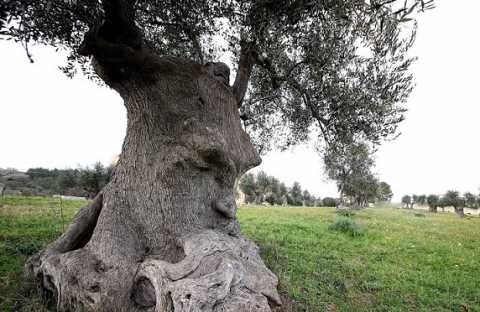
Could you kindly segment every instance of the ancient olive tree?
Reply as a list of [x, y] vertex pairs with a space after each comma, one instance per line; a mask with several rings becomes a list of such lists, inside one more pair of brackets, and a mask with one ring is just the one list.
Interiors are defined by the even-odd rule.
[[248, 203], [254, 203], [256, 200], [257, 195], [256, 192], [256, 183], [254, 174], [250, 173], [246, 173], [248, 174], [243, 175], [240, 181], [239, 182], [239, 188], [241, 192], [245, 195], [245, 202]]
[[412, 200], [410, 196], [408, 195], [404, 195], [401, 200], [401, 202], [407, 209], [411, 208]]
[[370, 147], [364, 142], [351, 142], [349, 143], [337, 142], [327, 146], [324, 153], [324, 166], [327, 176], [336, 182], [340, 197], [340, 205], [347, 204], [359, 207], [363, 206], [371, 199], [372, 191], [376, 194], [377, 181], [371, 171], [374, 164], [373, 155]]
[[[67, 64], [61, 68], [69, 76], [79, 71], [99, 80], [120, 94], [127, 110], [128, 124], [121, 155], [113, 177], [89, 207], [83, 208], [63, 235], [28, 262], [27, 271], [55, 301], [58, 310], [133, 311], [270, 311], [270, 306], [280, 304], [276, 278], [263, 263], [254, 244], [242, 236], [237, 222], [233, 186], [240, 175], [261, 162], [253, 143], [265, 150], [274, 137], [279, 145], [286, 146], [306, 140], [313, 125], [319, 130], [321, 140], [328, 144], [355, 139], [377, 142], [394, 134], [398, 123], [403, 119], [404, 103], [413, 86], [409, 67], [413, 61], [407, 54], [415, 36], [414, 14], [431, 6], [431, 0], [386, 1], [332, 0], [325, 1], [269, 0], [223, 1], [217, 0], [153, 1], [141, 0], [10, 0], [0, 3], [0, 35], [22, 43], [30, 59], [29, 43], [33, 41], [70, 51]], [[234, 81], [230, 83], [230, 69], [226, 64], [215, 62], [222, 55], [230, 55], [235, 68]]]
[[464, 217], [464, 213], [465, 201], [461, 196], [460, 198], [460, 193], [457, 191], [449, 190], [443, 197], [444, 201], [444, 205], [453, 207], [456, 214], [460, 217]]
[[465, 192], [467, 193], [464, 193], [465, 205], [467, 208], [476, 209], [478, 209], [478, 205], [477, 207], [478, 201], [477, 196], [474, 194], [469, 192]]
[[439, 212], [438, 211], [438, 207], [440, 203], [440, 201], [439, 196], [432, 194], [428, 196], [426, 200], [429, 207], [429, 211], [435, 213]]
[[383, 181], [379, 183], [378, 188], [378, 201], [383, 202], [390, 202], [394, 194], [393, 193], [390, 185], [386, 182]]
[[295, 181], [292, 186], [289, 190], [287, 197], [288, 204], [294, 206], [302, 206], [303, 204], [303, 192], [300, 183]]
[[411, 198], [411, 202], [410, 207], [412, 210], [414, 206], [416, 204], [418, 204], [419, 196], [415, 194], [413, 194]]
[[309, 191], [308, 193], [308, 190], [304, 190], [303, 193], [303, 202], [304, 206], [311, 207], [313, 207], [315, 204], [315, 196], [311, 195]]
[[417, 199], [417, 203], [422, 206], [425, 205], [427, 198], [427, 196], [423, 194], [422, 195], [418, 195]]

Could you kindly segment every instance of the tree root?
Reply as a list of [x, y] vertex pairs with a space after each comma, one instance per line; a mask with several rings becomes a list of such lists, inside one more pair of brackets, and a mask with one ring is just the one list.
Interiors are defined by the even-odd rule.
[[[185, 239], [183, 244], [186, 256], [181, 262], [173, 264], [151, 258], [145, 260], [141, 265], [135, 283], [134, 292], [145, 292], [145, 287], [151, 288], [147, 292], [156, 295], [149, 296], [150, 300], [146, 301], [142, 299], [136, 303], [144, 307], [155, 307], [155, 311], [177, 311], [271, 311], [268, 302], [274, 305], [281, 304], [276, 288], [278, 281], [274, 274], [267, 269], [259, 256], [257, 247], [251, 242], [241, 237], [234, 237], [212, 231], [206, 231], [200, 234], [193, 235]], [[141, 297], [133, 295], [136, 299]]]

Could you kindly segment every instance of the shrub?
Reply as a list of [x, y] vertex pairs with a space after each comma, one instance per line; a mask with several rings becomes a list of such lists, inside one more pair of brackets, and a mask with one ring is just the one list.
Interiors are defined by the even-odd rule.
[[356, 214], [350, 209], [337, 209], [336, 212], [339, 216], [348, 217], [352, 217]]
[[344, 217], [339, 219], [336, 222], [328, 227], [331, 230], [338, 231], [349, 234], [353, 237], [361, 236], [365, 234], [367, 229], [365, 225], [358, 223], [350, 218], [346, 218]]

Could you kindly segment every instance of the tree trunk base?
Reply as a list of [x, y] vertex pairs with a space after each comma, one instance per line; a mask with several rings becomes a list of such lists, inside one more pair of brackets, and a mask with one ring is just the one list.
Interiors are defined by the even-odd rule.
[[36, 279], [45, 298], [56, 303], [57, 311], [121, 311], [192, 312], [196, 311], [229, 312], [271, 312], [270, 305], [276, 306], [281, 304], [277, 289], [277, 278], [264, 264], [259, 255], [258, 247], [252, 242], [242, 236], [234, 236], [212, 230], [208, 230], [179, 239], [185, 257], [176, 263], [167, 262], [162, 255], [151, 254], [134, 262], [99, 258], [98, 254], [87, 245], [81, 248], [65, 252], [58, 251], [58, 245], [71, 232], [72, 226], [55, 244], [30, 259], [27, 265], [27, 273], [31, 279]]

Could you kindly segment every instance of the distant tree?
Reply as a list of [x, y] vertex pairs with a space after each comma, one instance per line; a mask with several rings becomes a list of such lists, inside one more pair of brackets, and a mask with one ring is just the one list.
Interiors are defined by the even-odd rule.
[[[288, 189], [285, 184], [274, 177], [267, 174], [263, 171], [259, 171], [256, 175], [251, 173], [246, 174], [241, 178], [238, 186], [245, 196], [245, 202], [259, 204], [266, 202], [272, 205], [283, 205], [302, 206], [306, 201], [305, 205], [314, 205], [315, 198], [307, 191], [302, 192], [302, 189], [298, 181], [293, 184], [292, 188]], [[307, 199], [303, 198], [305, 194], [308, 194]]]
[[367, 207], [369, 203], [377, 202], [378, 194], [378, 190], [379, 184], [378, 180], [372, 173], [367, 173], [363, 175], [356, 175], [349, 178], [344, 190], [344, 195], [350, 198], [351, 204], [353, 208], [360, 208]]
[[92, 170], [82, 170], [79, 177], [80, 185], [87, 193], [88, 198], [92, 198], [96, 195], [99, 190], [97, 177], [96, 176]]
[[268, 202], [273, 205], [281, 205], [282, 203], [282, 198], [280, 190], [280, 182], [274, 177], [270, 177], [270, 185], [269, 192], [267, 195], [268, 199], [269, 198]]
[[379, 183], [378, 188], [378, 193], [377, 198], [378, 196], [378, 201], [383, 202], [390, 202], [393, 196], [393, 191], [392, 193], [391, 186], [387, 183], [382, 181], [382, 182]]
[[439, 197], [436, 195], [432, 195], [434, 194], [427, 196], [427, 202], [429, 207], [429, 211], [432, 212], [436, 213], [437, 212], [437, 208], [439, 205]]
[[245, 197], [245, 202], [248, 203], [252, 203], [255, 201], [256, 195], [256, 183], [254, 174], [250, 173], [246, 173], [241, 179], [239, 185], [240, 190], [244, 193]]
[[333, 198], [329, 197], [326, 197], [322, 199], [322, 206], [327, 207], [336, 207], [337, 203], [337, 200]]
[[406, 209], [410, 208], [410, 206], [412, 202], [412, 200], [410, 196], [408, 195], [404, 195], [402, 198], [402, 203]]
[[460, 197], [455, 210], [457, 214], [458, 215], [463, 218], [465, 215], [464, 211], [465, 205], [465, 199], [461, 197]]
[[464, 194], [465, 204], [465, 205], [467, 208], [476, 209], [478, 208], [477, 203], [478, 203], [477, 198], [473, 193], [467, 192]]
[[412, 194], [411, 200], [410, 209], [413, 209], [415, 204], [419, 203], [418, 202], [418, 195], [414, 194], [413, 196]]
[[417, 201], [419, 205], [423, 205], [422, 206], [426, 204], [426, 202], [427, 196], [423, 194], [421, 196], [420, 194], [417, 198]]
[[335, 181], [340, 195], [340, 204], [346, 204], [346, 197], [361, 197], [357, 193], [363, 191], [363, 186], [367, 183], [365, 177], [371, 174], [370, 171], [374, 163], [370, 149], [367, 143], [352, 141], [344, 144], [338, 143], [327, 147], [324, 154], [324, 163], [325, 171], [329, 179]]
[[457, 214], [461, 217], [464, 217], [464, 209], [465, 203], [464, 199], [459, 196], [459, 192], [457, 191], [449, 190], [444, 196], [445, 204], [448, 206], [452, 206]]
[[266, 201], [266, 197], [269, 195], [272, 200], [273, 204], [275, 202], [274, 195], [269, 193], [271, 188], [271, 177], [267, 175], [264, 171], [259, 171], [256, 176], [256, 191], [255, 189], [256, 195], [255, 202], [256, 204], [260, 204]]
[[108, 170], [99, 162], [97, 162], [92, 169], [88, 168], [88, 167], [84, 169], [80, 170], [79, 179], [81, 187], [86, 191], [89, 198], [94, 198], [103, 188], [110, 180], [110, 176], [108, 176], [110, 170]]
[[46, 193], [63, 193], [63, 190], [61, 186], [60, 180], [62, 179], [62, 174], [69, 170], [64, 170], [52, 169], [54, 170], [43, 168], [31, 168], [26, 172], [32, 180], [33, 184], [37, 186], [41, 189], [45, 190]]
[[448, 207], [449, 206], [448, 199], [445, 198], [445, 196], [442, 196], [439, 198], [438, 207], [442, 208], [442, 212], [445, 212], [445, 207]]
[[284, 183], [282, 181], [279, 185], [279, 195], [281, 203], [279, 204], [283, 205], [287, 205], [288, 189]]
[[303, 204], [303, 194], [302, 189], [299, 182], [294, 182], [289, 192], [290, 198], [290, 204], [294, 206], [302, 206]]
[[29, 168], [26, 173], [33, 179], [49, 177], [55, 176], [54, 171], [44, 168]]
[[313, 207], [315, 204], [315, 200], [314, 196], [313, 196], [306, 190], [304, 190], [303, 193], [303, 201], [305, 206], [309, 207]]
[[18, 191], [25, 195], [42, 195], [61, 194], [77, 196], [94, 196], [109, 182], [114, 170], [113, 166], [105, 167], [100, 163], [96, 163], [93, 168], [65, 169], [32, 168], [27, 170], [26, 174], [16, 171], [21, 176], [28, 177], [22, 180], [16, 179], [7, 186], [13, 190]]
[[60, 193], [65, 194], [65, 190], [69, 189], [74, 188], [79, 185], [79, 172], [75, 170], [63, 170], [63, 171], [59, 173], [57, 180], [58, 189]]

